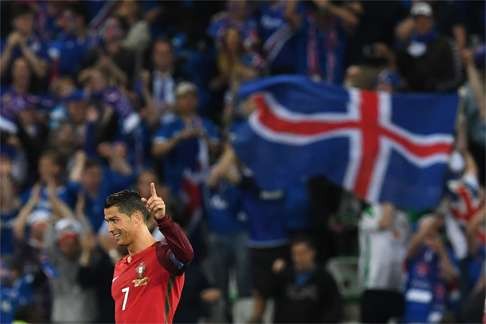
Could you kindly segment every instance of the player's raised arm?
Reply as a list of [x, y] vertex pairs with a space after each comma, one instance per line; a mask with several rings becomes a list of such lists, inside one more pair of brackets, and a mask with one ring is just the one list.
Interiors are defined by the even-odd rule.
[[192, 261], [193, 255], [193, 250], [188, 238], [179, 225], [172, 221], [172, 219], [166, 215], [165, 210], [166, 208], [163, 199], [157, 195], [156, 189], [154, 183], [151, 183], [151, 196], [147, 199], [142, 198], [152, 217], [154, 217], [160, 230], [163, 234], [168, 244], [168, 249], [159, 249], [157, 253], [158, 253], [159, 262], [167, 268], [171, 272], [175, 274], [181, 274], [187, 265]]

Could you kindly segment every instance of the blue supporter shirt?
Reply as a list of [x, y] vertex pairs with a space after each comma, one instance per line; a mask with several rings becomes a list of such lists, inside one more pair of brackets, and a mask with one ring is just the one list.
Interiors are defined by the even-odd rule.
[[[201, 171], [208, 158], [207, 153], [207, 147], [202, 139], [195, 138], [191, 138], [179, 142], [164, 158], [164, 170], [167, 183], [174, 193], [178, 193], [184, 172], [187, 170], [196, 173]], [[153, 140], [155, 142], [163, 142], [169, 140], [188, 126], [185, 123], [180, 117], [174, 115], [169, 118], [165, 118], [162, 125], [156, 133]], [[214, 141], [218, 141], [218, 132], [216, 127], [213, 123], [206, 119], [197, 117], [196, 119], [198, 126], [202, 128], [207, 134], [210, 140]]]
[[212, 20], [208, 28], [207, 32], [214, 40], [218, 41], [222, 40], [226, 32], [230, 27], [235, 28], [240, 32], [241, 37], [243, 44], [245, 48], [249, 49], [256, 43], [257, 39], [257, 23], [253, 19], [249, 18], [242, 22], [237, 21], [232, 19], [227, 13], [220, 14]]
[[[48, 45], [35, 35], [32, 35], [27, 41], [26, 45], [33, 51], [35, 55], [47, 62], [49, 58], [48, 53]], [[9, 66], [18, 58], [22, 56], [22, 52], [19, 46], [18, 46], [13, 49], [11, 59]], [[0, 42], [0, 53], [4, 54], [3, 53], [7, 45], [6, 43], [6, 39], [2, 39]]]
[[437, 322], [441, 320], [445, 312], [447, 299], [446, 283], [440, 276], [439, 255], [424, 245], [414, 258], [407, 260], [407, 278], [405, 294], [405, 311], [403, 319], [403, 323], [414, 323]]
[[241, 205], [241, 193], [237, 187], [227, 182], [222, 182], [214, 188], [205, 188], [204, 193], [205, 212], [207, 217], [209, 231], [221, 235], [231, 235], [242, 231], [246, 229], [244, 219], [241, 218], [242, 214]]
[[79, 71], [83, 60], [94, 43], [88, 38], [81, 39], [73, 35], [61, 33], [57, 39], [50, 44], [49, 49], [49, 55], [54, 62], [58, 56], [58, 67], [60, 75], [73, 75]]
[[280, 190], [266, 191], [259, 188], [253, 178], [244, 176], [240, 186], [242, 194], [242, 208], [245, 213], [248, 220], [249, 230], [249, 237], [248, 246], [255, 248], [266, 248], [282, 246], [288, 243], [288, 236], [285, 215], [285, 198], [284, 191]]
[[33, 277], [30, 275], [25, 275], [15, 281], [11, 286], [0, 283], [0, 323], [11, 323], [15, 318], [15, 314], [18, 307], [27, 305], [32, 302], [32, 287]]
[[[57, 189], [58, 197], [71, 208], [74, 208], [76, 203], [78, 187], [77, 183], [69, 182], [64, 185], [59, 186]], [[37, 209], [45, 210], [51, 212], [51, 205], [48, 198], [47, 191], [47, 187], [43, 186], [41, 189], [39, 202], [34, 210]], [[31, 188], [21, 196], [22, 203], [25, 204], [31, 196]]]
[[297, 60], [297, 73], [315, 77], [332, 84], [342, 84], [344, 78], [346, 41], [347, 36], [339, 20], [335, 18], [329, 23], [329, 27], [325, 30], [318, 28], [314, 17], [310, 15], [306, 15], [302, 22], [300, 27], [296, 34]]
[[310, 229], [310, 220], [311, 216], [310, 211], [310, 200], [306, 183], [305, 181], [298, 181], [286, 189], [285, 208], [285, 212], [287, 224], [287, 228], [291, 231], [304, 231]]
[[[285, 15], [285, 4], [279, 2], [275, 4], [268, 4], [262, 7], [258, 19], [258, 29], [259, 37], [262, 43], [267, 62], [272, 71], [276, 71], [288, 73], [296, 73], [296, 57], [297, 53], [295, 31], [287, 22]], [[297, 10], [302, 12], [302, 7], [300, 4]]]

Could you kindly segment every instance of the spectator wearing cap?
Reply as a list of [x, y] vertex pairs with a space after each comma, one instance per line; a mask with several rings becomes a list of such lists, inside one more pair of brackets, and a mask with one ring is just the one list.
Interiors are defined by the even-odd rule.
[[180, 82], [176, 88], [176, 105], [175, 114], [167, 116], [163, 121], [161, 126], [154, 136], [152, 148], [153, 156], [164, 156], [164, 175], [167, 183], [173, 194], [178, 195], [181, 193], [183, 179], [192, 183], [201, 183], [200, 175], [208, 168], [209, 151], [218, 143], [218, 132], [214, 124], [208, 120], [197, 115], [197, 107], [198, 99], [196, 86], [188, 82]]
[[5, 75], [12, 63], [17, 57], [23, 57], [28, 63], [36, 78], [42, 79], [46, 76], [47, 68], [47, 51], [44, 43], [39, 40], [34, 34], [33, 26], [34, 22], [34, 14], [31, 8], [27, 5], [19, 5], [14, 7], [13, 30], [8, 36], [6, 44], [1, 44], [0, 70], [0, 74]]
[[41, 201], [41, 185], [35, 185], [32, 190], [28, 201], [20, 211], [13, 225], [16, 246], [14, 257], [21, 263], [27, 274], [34, 276], [33, 289], [33, 303], [29, 306], [28, 311], [33, 321], [40, 321], [44, 322], [49, 320], [50, 314], [51, 291], [49, 288], [48, 277], [53, 274], [53, 269], [50, 263], [46, 262], [46, 259], [42, 257], [44, 248], [47, 241], [48, 231], [54, 220], [70, 213], [69, 208], [57, 196], [54, 188], [50, 187], [48, 191], [49, 202], [52, 208], [51, 210], [39, 208], [39, 204]]
[[70, 211], [55, 222], [50, 222], [46, 234], [45, 242], [46, 256], [43, 262], [44, 271], [47, 272], [52, 291], [52, 303], [51, 320], [54, 322], [87, 322], [94, 321], [97, 315], [97, 307], [96, 303], [95, 290], [91, 288], [82, 287], [78, 280], [78, 273], [80, 269], [80, 265], [79, 261], [81, 254], [81, 235], [89, 229], [89, 225], [81, 219], [75, 219], [73, 214]]
[[457, 88], [459, 84], [461, 75], [461, 63], [457, 54], [457, 51], [451, 41], [439, 34], [435, 27], [432, 8], [427, 2], [417, 2], [412, 7], [410, 13], [413, 18], [413, 26], [411, 35], [405, 37], [397, 32], [398, 39], [397, 60], [397, 65], [399, 73], [403, 77], [406, 84], [406, 89], [410, 91], [451, 91]]

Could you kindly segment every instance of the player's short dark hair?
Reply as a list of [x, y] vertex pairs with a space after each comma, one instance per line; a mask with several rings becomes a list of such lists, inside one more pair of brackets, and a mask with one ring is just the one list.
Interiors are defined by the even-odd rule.
[[130, 216], [137, 211], [141, 212], [146, 222], [149, 218], [149, 213], [144, 203], [141, 199], [140, 193], [132, 190], [124, 190], [119, 192], [114, 193], [108, 196], [105, 201], [105, 209], [110, 208], [116, 206], [121, 212], [126, 214]]

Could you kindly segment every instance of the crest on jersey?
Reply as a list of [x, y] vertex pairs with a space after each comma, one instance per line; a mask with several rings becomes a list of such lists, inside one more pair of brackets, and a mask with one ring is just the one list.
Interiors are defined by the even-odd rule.
[[144, 276], [146, 268], [145, 264], [142, 262], [136, 267], [135, 272], [136, 272], [137, 278], [133, 280], [134, 286], [137, 287], [145, 285], [148, 283], [149, 279], [148, 277]]

